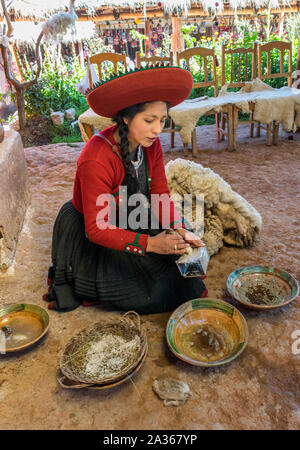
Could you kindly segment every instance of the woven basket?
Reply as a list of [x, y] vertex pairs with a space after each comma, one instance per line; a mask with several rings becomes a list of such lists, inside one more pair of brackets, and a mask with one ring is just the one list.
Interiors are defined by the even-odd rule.
[[147, 354], [148, 346], [146, 345], [145, 352], [136, 367], [122, 378], [118, 380], [111, 383], [99, 384], [91, 384], [73, 381], [69, 379], [62, 373], [60, 368], [58, 366], [57, 376], [57, 380], [60, 386], [67, 389], [80, 389], [84, 388], [98, 390], [110, 389], [113, 387], [118, 386], [131, 379], [139, 372], [146, 358]]
[[[132, 310], [122, 315], [121, 319], [103, 323], [104, 322], [97, 323], [91, 327], [87, 327], [71, 338], [66, 346], [60, 361], [59, 366], [62, 373], [70, 380], [82, 383], [95, 384], [100, 385], [113, 383], [123, 378], [137, 366], [145, 353], [147, 345], [147, 339], [145, 333], [141, 331], [140, 318], [138, 314]], [[139, 337], [139, 344], [133, 351], [122, 353], [123, 363], [118, 372], [111, 376], [105, 377], [96, 377], [86, 372], [87, 354], [91, 345], [98, 343], [108, 335], [118, 336], [128, 342]]]

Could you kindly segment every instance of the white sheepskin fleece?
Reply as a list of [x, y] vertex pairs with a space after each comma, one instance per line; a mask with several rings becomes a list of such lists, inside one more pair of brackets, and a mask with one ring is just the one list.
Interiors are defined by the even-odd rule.
[[254, 120], [264, 124], [268, 124], [274, 121], [281, 124], [284, 130], [289, 131], [296, 131], [295, 110], [297, 113], [297, 105], [300, 105], [300, 90], [294, 88], [284, 87], [277, 89], [272, 88], [259, 79], [255, 79], [249, 82], [238, 92], [227, 92], [227, 84], [222, 87], [218, 97], [212, 97], [208, 98], [200, 97], [192, 100], [187, 100], [174, 107], [169, 110], [169, 114], [173, 121], [181, 128], [179, 132], [183, 143], [191, 143], [191, 139], [192, 133], [195, 128], [200, 117], [209, 112], [222, 112], [223, 107], [231, 104], [235, 105], [244, 113], [250, 113], [249, 102], [255, 103], [254, 116]]
[[96, 114], [95, 114], [91, 108], [90, 108], [78, 117], [78, 122], [82, 137], [85, 142], [86, 142], [90, 139], [89, 138], [86, 133], [85, 126], [85, 125], [89, 125], [97, 130], [102, 130], [114, 124], [113, 120], [110, 118], [103, 117]]
[[203, 221], [201, 216], [193, 224], [193, 217], [185, 217], [193, 227], [196, 234], [203, 235], [202, 238], [206, 245], [210, 255], [217, 253], [224, 243], [240, 247], [245, 247], [253, 245], [262, 226], [262, 220], [260, 215], [253, 206], [248, 203], [242, 196], [232, 190], [231, 186], [218, 175], [209, 168], [205, 168], [200, 164], [179, 158], [178, 159], [168, 162], [165, 168], [171, 196], [177, 206], [180, 206], [178, 202], [178, 197], [183, 198], [184, 194], [196, 194], [204, 196], [204, 235], [203, 232]]

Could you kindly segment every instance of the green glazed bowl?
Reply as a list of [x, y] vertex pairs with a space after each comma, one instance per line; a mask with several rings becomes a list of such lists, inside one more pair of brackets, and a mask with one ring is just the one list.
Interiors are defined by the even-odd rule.
[[166, 331], [166, 337], [169, 348], [180, 359], [192, 365], [204, 367], [212, 367], [221, 365], [230, 362], [240, 355], [247, 345], [248, 339], [248, 329], [247, 324], [243, 316], [235, 307], [230, 304], [218, 299], [208, 298], [198, 298], [189, 301], [181, 305], [172, 313], [167, 324]]
[[[268, 310], [278, 308], [286, 305], [295, 299], [299, 294], [299, 286], [297, 281], [293, 276], [286, 272], [278, 269], [267, 266], [258, 265], [256, 266], [249, 266], [237, 269], [230, 274], [227, 280], [226, 285], [229, 295], [244, 306], [252, 309], [261, 310]], [[251, 295], [251, 301], [249, 297], [249, 291]], [[255, 298], [255, 292], [258, 292], [257, 296]]]
[[31, 304], [10, 304], [0, 308], [0, 353], [3, 354], [20, 351], [32, 345], [38, 341], [47, 333], [49, 326], [49, 317], [47, 311], [39, 306]]

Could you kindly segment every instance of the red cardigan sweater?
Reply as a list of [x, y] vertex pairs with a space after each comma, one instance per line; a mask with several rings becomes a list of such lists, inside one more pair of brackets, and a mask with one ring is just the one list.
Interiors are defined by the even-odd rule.
[[[121, 159], [104, 139], [96, 135], [89, 140], [78, 159], [74, 185], [72, 202], [75, 209], [84, 215], [86, 233], [90, 241], [102, 246], [144, 256], [149, 235], [137, 233], [121, 228], [116, 227], [104, 229], [98, 228], [96, 219], [99, 212], [103, 208], [107, 208], [107, 204], [103, 206], [97, 206], [96, 201], [99, 194], [112, 194], [117, 204], [120, 200], [119, 187], [125, 175], [125, 170]], [[150, 194], [168, 194], [164, 197], [170, 208], [170, 222], [169, 227], [183, 229], [184, 225], [170, 197], [163, 160], [163, 153], [158, 137], [151, 146], [144, 149], [148, 172], [148, 180], [150, 188]], [[117, 125], [114, 125], [100, 132], [114, 144], [121, 156], [121, 149], [112, 137]], [[159, 207], [160, 223], [162, 223], [161, 212], [163, 207]]]

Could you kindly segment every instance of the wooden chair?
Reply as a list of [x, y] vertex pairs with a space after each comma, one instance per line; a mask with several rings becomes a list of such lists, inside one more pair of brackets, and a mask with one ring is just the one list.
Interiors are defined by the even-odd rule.
[[[264, 80], [274, 78], [280, 78], [284, 77], [287, 78], [288, 87], [292, 87], [292, 42], [275, 41], [264, 44], [258, 44], [258, 78]], [[272, 72], [271, 61], [271, 52], [277, 49], [280, 53], [280, 72]], [[262, 128], [267, 131], [267, 145], [271, 145], [271, 123], [266, 127], [261, 126], [258, 122], [257, 132], [257, 136], [260, 136], [260, 129]], [[277, 145], [278, 141], [279, 125], [273, 122], [273, 133], [272, 144]], [[287, 50], [288, 54], [288, 71], [284, 71], [284, 57]], [[266, 71], [263, 72], [262, 61], [264, 52], [266, 54], [267, 60]]]
[[[228, 89], [235, 88], [240, 88], [244, 86], [247, 81], [251, 81], [256, 78], [257, 56], [257, 43], [254, 43], [252, 48], [243, 48], [243, 47], [231, 49], [227, 49], [226, 45], [222, 45], [221, 64], [221, 80], [222, 88], [226, 83]], [[253, 137], [254, 127], [255, 121], [253, 120], [254, 108], [254, 104], [250, 104], [251, 111], [250, 116], [250, 120], [244, 121], [238, 121], [238, 111], [235, 111], [234, 118], [234, 136], [235, 138], [236, 128], [238, 123], [250, 123], [250, 137]], [[221, 119], [220, 123], [221, 125], [218, 131], [222, 141], [227, 134], [225, 131], [225, 119], [223, 114], [221, 112]], [[226, 78], [226, 67], [230, 66], [230, 78]], [[250, 77], [248, 73], [251, 66]], [[241, 67], [244, 62], [244, 68]]]
[[[176, 58], [177, 60], [177, 65], [180, 66], [180, 62], [184, 59], [187, 69], [190, 70], [190, 62], [193, 57], [198, 56], [201, 58], [199, 63], [202, 63], [202, 57], [203, 59], [203, 67], [204, 81], [196, 82], [193, 83], [193, 88], [206, 87], [212, 86], [214, 88], [214, 92], [215, 98], [218, 94], [217, 78], [216, 69], [216, 58], [214, 50], [206, 48], [200, 47], [196, 47], [188, 49], [181, 52], [177, 52]], [[209, 81], [208, 72], [209, 67], [211, 69], [212, 79]], [[211, 61], [207, 60], [211, 57]]]
[[[201, 73], [203, 73], [203, 81], [195, 82], [193, 84], [193, 88], [209, 87], [213, 87], [214, 92], [214, 96], [217, 97], [218, 95], [217, 75], [216, 70], [216, 58], [214, 50], [206, 48], [200, 47], [195, 47], [193, 48], [187, 49], [181, 52], [177, 52], [176, 58], [177, 60], [177, 65], [180, 66], [182, 60], [184, 60], [186, 69], [190, 70], [191, 59], [195, 57], [199, 57], [198, 62], [201, 68]], [[196, 127], [192, 134], [192, 147], [193, 155], [197, 155], [196, 138]], [[215, 114], [216, 122], [217, 136], [219, 136], [218, 132], [219, 126], [219, 118], [218, 114], [212, 111], [208, 111], [205, 115], [210, 115]], [[185, 144], [184, 154], [187, 155], [187, 144]]]
[[[258, 45], [258, 77], [262, 80], [273, 78], [287, 77], [288, 81], [288, 86], [291, 87], [292, 85], [292, 42], [274, 41], [267, 43]], [[280, 51], [280, 72], [276, 73], [272, 72], [271, 63], [271, 51], [276, 50]], [[265, 51], [267, 55], [267, 60], [266, 73], [263, 73], [262, 66], [262, 56]], [[288, 57], [288, 72], [284, 71], [284, 54], [285, 50], [289, 52]]]
[[[91, 65], [96, 63], [98, 70], [98, 75], [100, 80], [104, 77], [101, 69], [102, 62], [109, 61], [113, 63], [113, 69], [115, 74], [119, 73], [118, 72], [118, 63], [122, 63], [127, 70], [126, 58], [126, 54], [119, 54], [108, 52], [105, 53], [101, 53], [90, 56], [87, 56], [87, 64], [89, 80], [90, 87], [92, 87]], [[91, 138], [94, 134], [92, 125], [84, 124], [84, 130], [88, 138]]]
[[[240, 88], [244, 86], [245, 82], [253, 80], [256, 76], [257, 50], [257, 43], [254, 43], [252, 48], [242, 48], [226, 49], [226, 45], [222, 45], [221, 73], [221, 82], [222, 86], [228, 82], [228, 88]], [[226, 57], [228, 54], [230, 57], [230, 80], [226, 80]], [[237, 74], [237, 79], [235, 82], [234, 71], [234, 56], [236, 54], [238, 55]], [[251, 60], [251, 75], [249, 80], [248, 70], [249, 66], [248, 65], [249, 55], [252, 55]], [[245, 56], [244, 62], [245, 64], [244, 68], [244, 72], [241, 76], [241, 71], [242, 57], [243, 53]], [[242, 75], [243, 79], [240, 79]]]
[[119, 54], [108, 52], [104, 53], [101, 53], [90, 56], [87, 57], [87, 65], [88, 69], [90, 86], [92, 86], [92, 80], [90, 68], [92, 63], [97, 65], [99, 78], [100, 80], [104, 77], [103, 76], [101, 68], [101, 64], [106, 61], [112, 62], [113, 64], [114, 73], [117, 74], [118, 70], [118, 63], [122, 63], [124, 66], [126, 71], [127, 69], [126, 58], [126, 54]]

